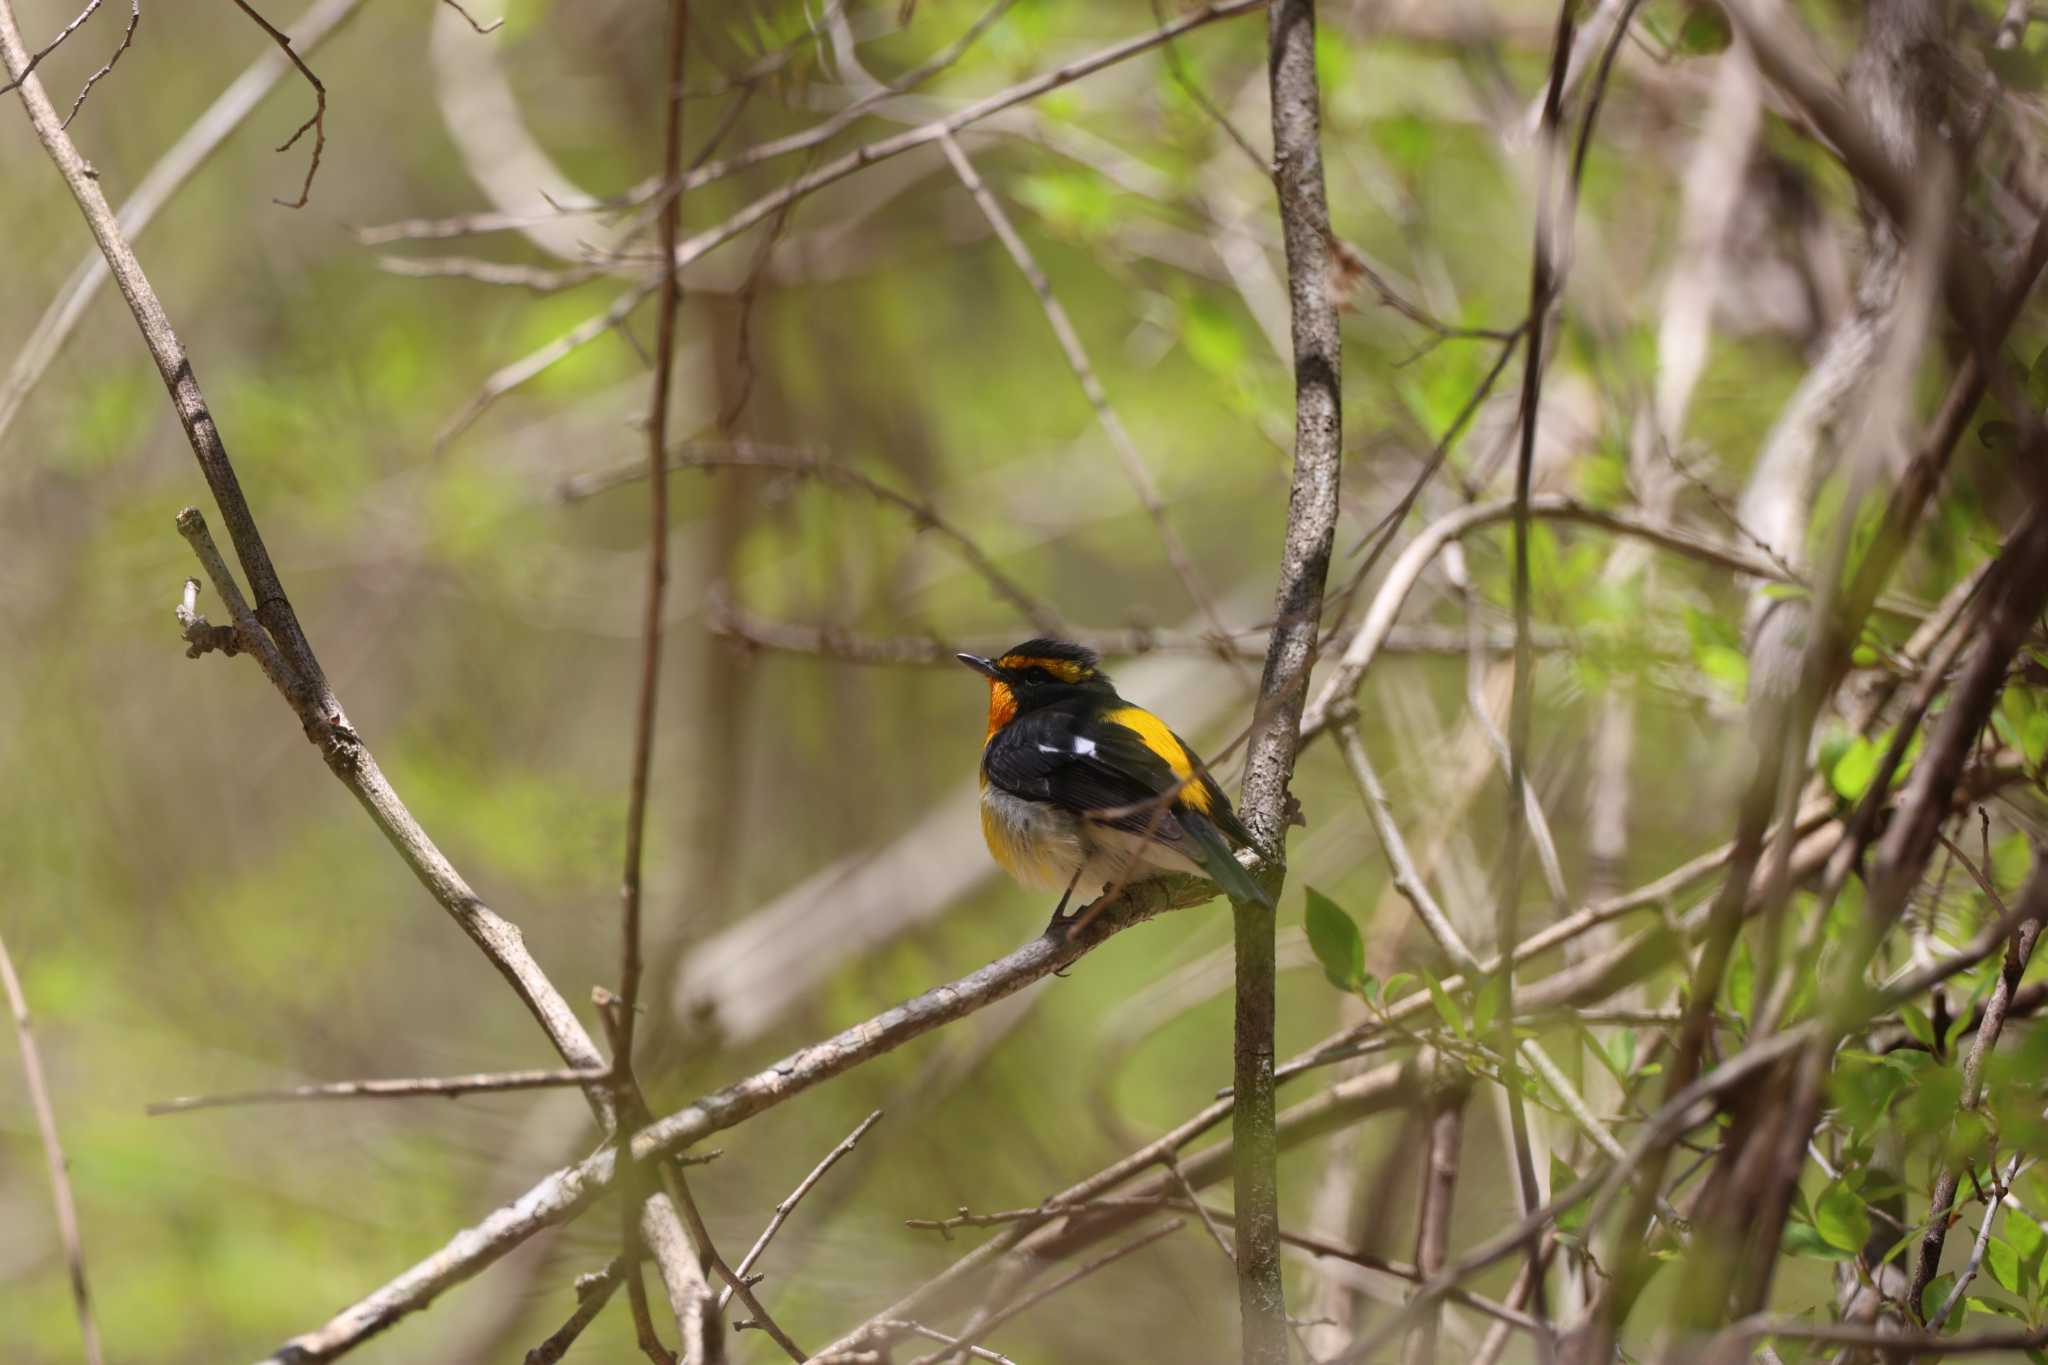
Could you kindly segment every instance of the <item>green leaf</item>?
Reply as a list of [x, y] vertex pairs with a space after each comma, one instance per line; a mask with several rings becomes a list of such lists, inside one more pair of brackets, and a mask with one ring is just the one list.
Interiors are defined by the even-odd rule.
[[1362, 937], [1353, 918], [1325, 895], [1311, 887], [1305, 889], [1305, 929], [1312, 949], [1331, 983], [1343, 992], [1361, 992], [1366, 978]]
[[1381, 990], [1381, 998], [1389, 1006], [1398, 1003], [1400, 998], [1411, 990], [1417, 980], [1412, 973], [1400, 972], [1387, 979]]
[[2013, 1247], [2021, 1264], [2023, 1289], [2022, 1296], [2031, 1299], [2040, 1285], [2044, 1251], [2048, 1251], [2048, 1236], [2044, 1236], [2041, 1226], [2029, 1215], [2017, 1210], [2008, 1210], [2004, 1225], [2005, 1237]]
[[1433, 1005], [1445, 1024], [1452, 1028], [1460, 1038], [1469, 1038], [1468, 1026], [1464, 1013], [1432, 974], [1424, 970], [1421, 975], [1428, 991]]
[[2021, 1259], [2015, 1248], [2008, 1242], [1994, 1236], [1986, 1243], [1984, 1264], [1996, 1283], [2008, 1292], [2018, 1295], [2024, 1292], [2024, 1278]]
[[1496, 1020], [1505, 994], [1504, 983], [1499, 976], [1489, 976], [1482, 980], [1472, 996], [1472, 1030], [1475, 1035], [1485, 1035]]
[[[1579, 1176], [1553, 1153], [1550, 1158], [1550, 1191], [1553, 1198], [1576, 1183]], [[1557, 1225], [1560, 1230], [1568, 1232], [1578, 1232], [1583, 1228], [1590, 1212], [1590, 1203], [1583, 1200], [1558, 1214]]]
[[1830, 769], [1828, 775], [1831, 788], [1845, 801], [1853, 802], [1861, 799], [1875, 777], [1889, 742], [1886, 736], [1874, 738], [1859, 737], [1852, 741]]
[[1782, 1243], [1786, 1255], [1834, 1261], [1850, 1260], [1857, 1253], [1833, 1246], [1821, 1237], [1814, 1224], [1804, 1221], [1790, 1221], [1786, 1226]]
[[1823, 1240], [1831, 1246], [1852, 1254], [1860, 1252], [1869, 1235], [1869, 1216], [1863, 1200], [1855, 1191], [1838, 1181], [1830, 1185], [1822, 1194], [1815, 1207], [1816, 1229]]
[[1727, 971], [1726, 992], [1729, 1007], [1734, 1014], [1743, 1019], [1749, 1018], [1753, 1001], [1754, 977], [1754, 964], [1746, 941], [1739, 941]]
[[1958, 1324], [1963, 1312], [1964, 1304], [1958, 1303], [1945, 1322], [1928, 1321], [1938, 1311], [1952, 1289], [1955, 1277], [1951, 1274], [1940, 1276], [1926, 1286], [1922, 1293], [1920, 1306], [1922, 1320], [1927, 1322], [1930, 1329], [1938, 1331], [1951, 1330]]

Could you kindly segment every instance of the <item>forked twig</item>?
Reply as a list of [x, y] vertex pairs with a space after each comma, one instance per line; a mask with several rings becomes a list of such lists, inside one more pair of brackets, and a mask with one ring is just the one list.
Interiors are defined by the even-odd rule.
[[280, 153], [289, 150], [310, 130], [315, 134], [315, 141], [304, 181], [297, 200], [272, 199], [275, 204], [294, 209], [303, 208], [308, 203], [311, 185], [319, 167], [326, 139], [324, 123], [327, 101], [324, 85], [294, 49], [290, 36], [273, 26], [245, 0], [234, 0], [235, 4], [273, 40], [311, 86], [316, 96], [315, 112], [275, 149]]

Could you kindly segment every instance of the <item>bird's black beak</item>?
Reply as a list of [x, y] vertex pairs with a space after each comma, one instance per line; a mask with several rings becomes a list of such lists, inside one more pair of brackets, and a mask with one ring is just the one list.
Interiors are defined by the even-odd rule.
[[960, 662], [994, 680], [1001, 681], [1004, 677], [1002, 670], [991, 659], [967, 653], [959, 653], [955, 656]]

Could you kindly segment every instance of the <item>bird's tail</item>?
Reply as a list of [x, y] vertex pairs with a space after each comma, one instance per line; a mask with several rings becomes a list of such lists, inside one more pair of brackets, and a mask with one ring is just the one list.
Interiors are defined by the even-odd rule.
[[1194, 848], [1187, 850], [1208, 876], [1234, 901], [1259, 903], [1273, 910], [1275, 902], [1265, 888], [1239, 863], [1229, 842], [1210, 820], [1197, 812], [1185, 809], [1177, 812], [1180, 822], [1191, 838]]

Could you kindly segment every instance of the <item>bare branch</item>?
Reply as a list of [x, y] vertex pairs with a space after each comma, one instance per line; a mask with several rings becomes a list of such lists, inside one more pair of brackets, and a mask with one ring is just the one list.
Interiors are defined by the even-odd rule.
[[[1042, 936], [969, 975], [919, 995], [639, 1130], [630, 1144], [632, 1159], [641, 1162], [672, 1156], [716, 1132], [722, 1131], [921, 1035], [974, 1012], [1074, 963], [1112, 935], [1170, 910], [1213, 900], [1216, 888], [1204, 879], [1176, 875], [1128, 886], [1117, 906], [1097, 916], [1077, 940], [1061, 934]], [[447, 1245], [312, 1332], [293, 1338], [272, 1358], [278, 1364], [332, 1359], [479, 1272], [531, 1236], [576, 1215], [610, 1186], [615, 1177], [615, 1152], [609, 1146], [576, 1165], [558, 1170], [474, 1227], [456, 1235]]]
[[[851, 1153], [865, 1134], [882, 1116], [882, 1110], [875, 1110], [855, 1128], [852, 1133], [822, 1159], [786, 1198], [776, 1205], [770, 1220], [749, 1250], [735, 1269], [736, 1276], [743, 1282], [773, 1237], [804, 1197], [840, 1159]], [[721, 1294], [718, 1303], [719, 1311], [724, 1311], [734, 1291], [729, 1285]]]
[[1112, 404], [1068, 315], [1051, 288], [1050, 281], [1018, 231], [950, 132], [942, 132], [939, 139], [942, 151], [1037, 298], [1065, 358], [1119, 458], [1181, 584], [1220, 638], [1229, 634], [1181, 539], [1168, 520], [1155, 477]]
[[[291, 69], [282, 49], [271, 48], [254, 60], [162, 155], [137, 184], [121, 209], [116, 222], [130, 238], [140, 235], [169, 200]], [[0, 437], [4, 435], [111, 273], [100, 251], [90, 247], [28, 335], [0, 386]], [[290, 30], [295, 51], [310, 54], [359, 10], [364, 0], [315, 0]]]
[[140, 0], [131, 0], [131, 15], [119, 44], [114, 52], [103, 65], [88, 77], [65, 116], [63, 126], [68, 127], [82, 107], [91, 89], [103, 78], [110, 74], [120, 57], [129, 50], [140, 21]]
[[457, 0], [441, 0], [442, 3], [459, 15], [478, 35], [489, 35], [502, 27], [505, 21], [502, 16], [487, 26], [483, 25]]
[[4, 941], [0, 939], [0, 987], [4, 987], [23, 1059], [25, 1083], [44, 1151], [59, 1234], [69, 1274], [70, 1289], [83, 1340], [84, 1358], [88, 1365], [103, 1365], [104, 1355], [89, 1292], [80, 1228], [69, 1176], [69, 1164], [62, 1146], [54, 1109], [33, 1031], [29, 1006]]
[[[878, 162], [935, 142], [1014, 106], [1129, 59], [1196, 27], [1264, 8], [1268, 0], [1217, 0], [1182, 16], [1166, 27], [1142, 33], [974, 102], [938, 120], [863, 145], [794, 179], [758, 198], [721, 223], [699, 232], [678, 246], [674, 269], [683, 270], [700, 258], [782, 211], [790, 204]], [[470, 403], [445, 426], [436, 441], [443, 445], [457, 437], [500, 397], [532, 379], [570, 353], [614, 328], [654, 291], [655, 286], [643, 283], [620, 295], [605, 311], [585, 321], [564, 335], [493, 373]]]
[[316, 97], [315, 112], [275, 149], [280, 153], [289, 150], [310, 129], [316, 137], [302, 188], [296, 201], [273, 199], [274, 203], [290, 208], [303, 208], [308, 203], [311, 185], [319, 167], [326, 140], [324, 122], [327, 101], [324, 85], [293, 48], [290, 36], [274, 27], [245, 0], [234, 0], [235, 4], [275, 42], [312, 88]]
[[[1065, 630], [1057, 613], [1002, 571], [971, 536], [939, 512], [931, 502], [902, 493], [842, 462], [802, 449], [738, 440], [721, 444], [687, 443], [670, 452], [665, 469], [749, 468], [775, 471], [855, 489], [905, 512], [917, 528], [932, 530], [952, 543], [966, 564], [1036, 627], [1057, 635]], [[645, 463], [586, 473], [564, 481], [559, 492], [566, 499], [579, 499], [649, 475]]]
[[377, 1099], [435, 1097], [451, 1098], [474, 1093], [494, 1093], [569, 1086], [584, 1086], [607, 1080], [611, 1071], [569, 1068], [483, 1073], [434, 1078], [370, 1079], [175, 1098], [148, 1104], [144, 1112], [151, 1117], [215, 1108], [346, 1099]]
[[526, 1354], [523, 1365], [558, 1365], [579, 1336], [604, 1307], [621, 1283], [625, 1269], [624, 1259], [616, 1259], [602, 1271], [578, 1277], [574, 1287], [579, 1303], [569, 1319], [543, 1342]]
[[22, 87], [43, 60], [52, 53], [90, 18], [100, 8], [101, 0], [89, 0], [83, 10], [53, 38], [49, 44], [29, 55], [19, 64], [9, 62], [9, 79], [0, 84], [0, 96]]

